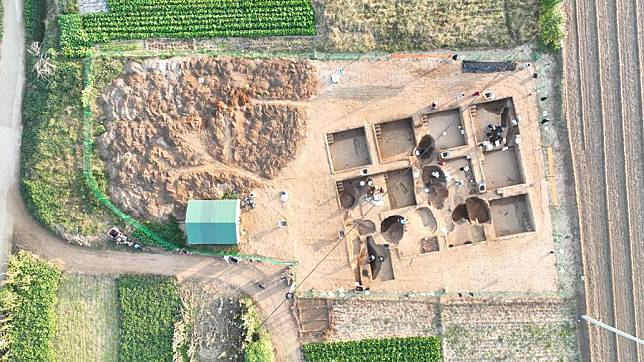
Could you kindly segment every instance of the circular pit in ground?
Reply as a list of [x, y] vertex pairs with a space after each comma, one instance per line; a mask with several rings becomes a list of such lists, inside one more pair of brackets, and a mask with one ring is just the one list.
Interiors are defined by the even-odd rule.
[[427, 159], [431, 158], [435, 151], [435, 139], [430, 135], [428, 134], [423, 136], [417, 146], [416, 151], [416, 156], [423, 159]]
[[460, 222], [461, 220], [474, 221], [478, 223], [486, 223], [490, 221], [490, 213], [489, 208], [486, 202], [482, 199], [478, 197], [469, 197], [465, 203], [457, 205], [452, 214], [452, 220], [455, 222]]
[[435, 218], [431, 210], [427, 207], [421, 207], [416, 210], [416, 214], [419, 216], [424, 227], [427, 228], [429, 233], [434, 233], [437, 228], [437, 223]]
[[431, 186], [439, 184], [444, 185], [447, 183], [446, 177], [444, 172], [440, 166], [434, 165], [431, 165], [423, 167], [422, 172], [422, 177], [423, 183], [427, 186]]
[[391, 243], [395, 243], [399, 242], [402, 238], [404, 233], [404, 226], [401, 222], [404, 218], [399, 215], [393, 215], [384, 219], [381, 223], [381, 233], [386, 240]]
[[358, 233], [361, 235], [367, 235], [372, 234], [376, 232], [376, 226], [374, 222], [370, 220], [356, 220], [355, 222], [357, 227]]

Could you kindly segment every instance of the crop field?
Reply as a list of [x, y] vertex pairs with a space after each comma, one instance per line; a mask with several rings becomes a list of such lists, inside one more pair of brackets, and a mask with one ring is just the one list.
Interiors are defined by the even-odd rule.
[[2, 360], [17, 361], [52, 361], [56, 359], [56, 354], [52, 346], [52, 340], [56, 331], [57, 322], [55, 306], [57, 302], [57, 292], [59, 285], [61, 272], [57, 267], [26, 252], [20, 252], [10, 257], [6, 277], [0, 290], [0, 353]]
[[57, 355], [58, 361], [117, 361], [119, 328], [117, 294], [114, 278], [71, 274], [63, 276], [58, 293], [58, 301], [57, 311], [59, 323], [54, 345]]
[[463, 48], [490, 47], [508, 47], [529, 42], [535, 39], [537, 32], [537, 23], [538, 1], [500, 0], [471, 1], [465, 0], [443, 0], [435, 1], [415, 0], [409, 1], [369, 0], [327, 0], [322, 6], [324, 23], [321, 27], [327, 33], [326, 46], [330, 50], [353, 51], [385, 50], [390, 51], [410, 49], [431, 49], [453, 47]]
[[436, 337], [411, 337], [409, 338], [372, 339], [356, 341], [308, 344], [304, 346], [305, 359], [310, 362], [323, 361], [435, 361], [441, 361], [441, 347], [440, 338]]
[[[606, 0], [594, 2], [582, 0], [565, 2], [569, 19], [563, 55], [564, 63], [565, 118], [569, 132], [577, 197], [585, 289], [586, 314], [631, 335], [641, 338], [644, 333], [644, 189], [644, 60], [642, 56], [644, 47], [644, 8], [641, 1], [626, 1]], [[582, 346], [583, 360], [644, 361], [644, 345], [620, 337], [609, 331], [590, 325], [586, 332], [588, 336]]]
[[[246, 0], [242, 1], [188, 0], [178, 0], [161, 2], [149, 0], [128, 1], [120, 0], [109, 0], [108, 4], [110, 11], [106, 13], [79, 14], [69, 14], [61, 17], [61, 41], [64, 49], [121, 39], [174, 38], [243, 37], [298, 35], [314, 35], [316, 31], [312, 5], [309, 0]], [[67, 55], [74, 51], [68, 50]]]
[[174, 326], [179, 320], [181, 304], [179, 287], [174, 280], [161, 277], [123, 276], [117, 280], [117, 285], [121, 323], [119, 361], [135, 361], [139, 360], [162, 361], [172, 360], [173, 354], [173, 338]]
[[574, 333], [568, 323], [554, 324], [555, 323], [543, 324], [538, 323], [514, 324], [509, 323], [505, 325], [482, 325], [478, 326], [466, 325], [450, 325], [445, 332], [446, 355], [451, 360], [519, 360], [528, 355], [540, 360], [545, 360], [549, 357], [559, 356], [561, 358], [575, 359], [576, 342], [574, 337]]

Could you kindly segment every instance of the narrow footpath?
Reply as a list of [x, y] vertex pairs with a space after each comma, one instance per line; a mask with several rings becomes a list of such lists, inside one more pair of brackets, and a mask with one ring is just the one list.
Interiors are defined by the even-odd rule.
[[21, 122], [21, 109], [22, 93], [24, 82], [24, 59], [23, 55], [24, 35], [24, 28], [22, 20], [22, 5], [20, 0], [1, 0], [3, 4], [4, 11], [2, 44], [0, 48], [0, 183], [0, 275], [4, 274], [6, 267], [7, 257], [11, 249], [11, 241], [14, 223], [9, 200], [11, 195], [18, 194], [19, 166], [19, 157], [22, 127]]

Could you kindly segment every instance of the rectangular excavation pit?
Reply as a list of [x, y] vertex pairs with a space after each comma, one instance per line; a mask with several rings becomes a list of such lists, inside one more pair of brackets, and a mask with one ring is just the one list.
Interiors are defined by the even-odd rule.
[[403, 158], [411, 156], [416, 145], [415, 137], [412, 118], [397, 120], [388, 122], [380, 123], [374, 125], [374, 131], [381, 161], [385, 161]]
[[[514, 104], [512, 98], [504, 98], [498, 100], [475, 104], [475, 109], [473, 123], [476, 141], [479, 143], [488, 139], [486, 135], [488, 131], [488, 125], [492, 125], [496, 126], [501, 125], [505, 128], [506, 132], [512, 125], [512, 120], [517, 118]], [[510, 135], [506, 138], [511, 139]]]
[[497, 238], [534, 231], [534, 224], [530, 202], [527, 194], [523, 194], [504, 198], [490, 200], [491, 218]]
[[484, 154], [485, 158], [483, 162], [483, 166], [484, 178], [488, 189], [492, 190], [524, 183], [525, 181], [522, 165], [520, 159], [520, 153], [517, 147], [509, 147], [508, 149], [491, 151]]
[[411, 170], [407, 168], [388, 172], [385, 175], [386, 188], [390, 204], [392, 210], [406, 207], [416, 205], [415, 185]]
[[466, 145], [467, 141], [464, 132], [462, 116], [460, 109], [452, 109], [433, 113], [424, 114], [420, 117], [427, 119], [430, 135], [435, 139], [435, 145], [437, 150], [442, 150], [454, 148]]
[[329, 157], [331, 158], [332, 170], [334, 172], [353, 169], [371, 164], [371, 160], [364, 127], [360, 127], [352, 129], [325, 134], [329, 152]]
[[471, 160], [464, 157], [460, 157], [458, 158], [450, 159], [445, 161], [445, 165], [442, 168], [446, 175], [450, 175], [451, 178], [457, 186], [459, 190], [461, 190], [466, 193], [476, 193], [476, 181], [472, 163]]

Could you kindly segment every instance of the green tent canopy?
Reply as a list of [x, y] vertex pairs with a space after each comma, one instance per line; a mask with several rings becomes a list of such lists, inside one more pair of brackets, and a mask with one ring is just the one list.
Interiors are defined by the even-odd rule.
[[240, 203], [238, 199], [233, 200], [189, 200], [187, 208], [185, 223], [185, 229], [187, 236], [188, 245], [229, 245], [238, 244], [239, 238]]

